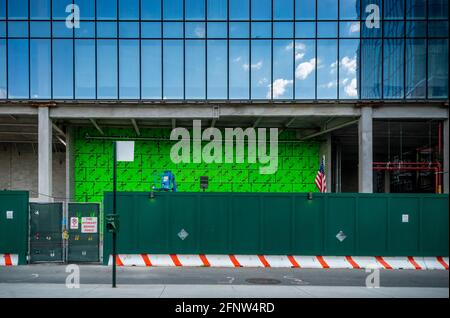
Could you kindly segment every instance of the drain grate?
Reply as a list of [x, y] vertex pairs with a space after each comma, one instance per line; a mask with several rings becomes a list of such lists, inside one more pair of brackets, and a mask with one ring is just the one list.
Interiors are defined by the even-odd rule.
[[266, 285], [275, 285], [280, 283], [282, 282], [276, 279], [264, 278], [249, 278], [251, 279], [246, 279], [246, 282], [251, 284]]

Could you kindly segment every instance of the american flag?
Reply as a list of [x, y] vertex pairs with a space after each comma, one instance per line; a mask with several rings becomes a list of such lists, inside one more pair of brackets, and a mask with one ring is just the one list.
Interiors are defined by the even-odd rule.
[[325, 166], [325, 158], [323, 157], [319, 167], [319, 169], [315, 179], [315, 183], [320, 192], [326, 192], [326, 185]]

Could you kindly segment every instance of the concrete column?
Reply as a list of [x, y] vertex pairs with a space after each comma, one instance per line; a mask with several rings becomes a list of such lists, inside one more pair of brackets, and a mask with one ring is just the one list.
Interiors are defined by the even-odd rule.
[[443, 129], [443, 193], [449, 194], [449, 118], [447, 117], [448, 118], [444, 120]]
[[53, 201], [52, 196], [52, 125], [51, 120], [49, 117], [49, 107], [39, 107], [38, 114], [38, 186], [39, 198], [40, 200], [49, 202]]
[[361, 108], [361, 116], [359, 120], [358, 129], [359, 155], [358, 173], [359, 179], [359, 186], [358, 188], [360, 193], [373, 193], [373, 147], [372, 114], [372, 108], [365, 106]]

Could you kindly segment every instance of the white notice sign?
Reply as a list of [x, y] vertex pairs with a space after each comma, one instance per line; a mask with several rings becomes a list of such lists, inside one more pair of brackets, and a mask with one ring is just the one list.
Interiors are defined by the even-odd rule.
[[13, 211], [6, 211], [6, 218], [9, 219], [13, 219]]
[[70, 220], [70, 229], [78, 229], [79, 227], [78, 223], [79, 225], [78, 217], [71, 217]]
[[97, 233], [97, 217], [82, 217], [81, 229], [81, 233]]

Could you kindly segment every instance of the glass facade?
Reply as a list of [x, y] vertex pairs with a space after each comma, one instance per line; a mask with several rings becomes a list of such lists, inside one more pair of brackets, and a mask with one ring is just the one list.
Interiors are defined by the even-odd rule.
[[[0, 0], [0, 99], [111, 100], [276, 100], [288, 101], [317, 100], [400, 100], [448, 99], [448, 57], [449, 35], [448, 0], [72, 0]], [[79, 25], [71, 21], [72, 13], [80, 18]]]

